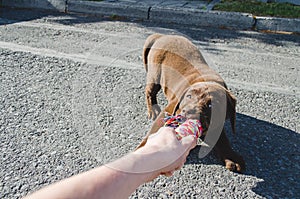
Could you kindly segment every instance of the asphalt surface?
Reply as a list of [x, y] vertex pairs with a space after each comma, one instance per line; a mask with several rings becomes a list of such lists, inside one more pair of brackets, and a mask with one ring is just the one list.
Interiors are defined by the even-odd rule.
[[[300, 148], [299, 122], [300, 114], [300, 77], [300, 57], [299, 36], [266, 34], [247, 31], [239, 31], [155, 23], [144, 21], [113, 21], [108, 18], [58, 14], [41, 11], [1, 9], [0, 22], [0, 176], [0, 198], [19, 198], [48, 184], [108, 162], [133, 150], [152, 124], [146, 117], [146, 109], [144, 98], [145, 73], [141, 58], [142, 46], [147, 36], [154, 32], [183, 34], [190, 38], [201, 50], [211, 67], [220, 73], [238, 100], [237, 135], [233, 136], [228, 129], [228, 134], [234, 149], [244, 156], [248, 170], [243, 174], [232, 173], [226, 170], [212, 153], [203, 159], [198, 158], [198, 148], [192, 151], [184, 167], [170, 178], [160, 177], [152, 182], [142, 185], [130, 198], [300, 198]], [[160, 95], [160, 103], [165, 104], [164, 97]]]

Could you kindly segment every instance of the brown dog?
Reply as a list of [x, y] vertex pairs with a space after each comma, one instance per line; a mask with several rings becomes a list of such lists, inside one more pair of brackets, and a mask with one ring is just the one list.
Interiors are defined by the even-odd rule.
[[[173, 35], [169, 35], [153, 34], [146, 39], [143, 51], [143, 59], [147, 75], [147, 84], [145, 90], [146, 99], [148, 112], [148, 116], [154, 120], [157, 119], [153, 124], [151, 129], [137, 148], [142, 147], [147, 141], [148, 136], [158, 131], [161, 126], [160, 120], [164, 117], [164, 111], [173, 114], [182, 114], [188, 118], [199, 119], [204, 127], [205, 133], [210, 126], [212, 105], [216, 102], [224, 106], [226, 118], [230, 119], [233, 132], [235, 132], [235, 121], [236, 113], [235, 109], [236, 101], [235, 97], [230, 93], [223, 79], [214, 70], [210, 69], [196, 46], [192, 44], [189, 40], [181, 36]], [[232, 150], [224, 129], [224, 123], [218, 121], [222, 126], [218, 136], [214, 148], [218, 155], [224, 162], [227, 169], [240, 172], [245, 169], [245, 164], [243, 158]], [[162, 113], [157, 103], [157, 94], [162, 87], [168, 103]], [[224, 103], [219, 97], [224, 92], [225, 99]]]

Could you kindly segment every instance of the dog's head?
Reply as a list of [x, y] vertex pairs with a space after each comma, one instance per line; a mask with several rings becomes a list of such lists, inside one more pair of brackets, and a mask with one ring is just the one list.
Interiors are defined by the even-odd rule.
[[190, 119], [196, 119], [200, 120], [204, 130], [205, 135], [210, 124], [212, 111], [212, 106], [217, 104], [225, 107], [226, 115], [226, 119], [230, 119], [232, 130], [235, 134], [235, 128], [236, 108], [235, 110], [236, 102], [236, 98], [231, 94], [229, 90], [219, 84], [215, 83], [211, 83], [204, 82], [202, 83], [198, 83], [189, 87], [181, 97], [174, 111], [174, 114], [180, 114]]

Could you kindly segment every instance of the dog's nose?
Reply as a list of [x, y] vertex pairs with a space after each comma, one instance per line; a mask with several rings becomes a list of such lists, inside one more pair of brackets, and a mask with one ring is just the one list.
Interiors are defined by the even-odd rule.
[[180, 112], [180, 116], [181, 115], [184, 117], [186, 117], [186, 110], [184, 109]]
[[194, 109], [193, 109], [186, 111], [185, 109], [185, 112], [186, 114], [191, 115], [196, 114], [196, 110]]
[[179, 114], [186, 118], [193, 119], [198, 119], [200, 118], [200, 114], [195, 110], [193, 109], [190, 110], [182, 109], [181, 113]]

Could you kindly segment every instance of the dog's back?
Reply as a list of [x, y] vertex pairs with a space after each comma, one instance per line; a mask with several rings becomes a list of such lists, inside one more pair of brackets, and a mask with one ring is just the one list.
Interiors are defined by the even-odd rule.
[[157, 39], [161, 37], [163, 35], [159, 34], [154, 34], [150, 35], [146, 40], [143, 48], [143, 61], [146, 71], [148, 71], [148, 55], [150, 51], [150, 50]]

